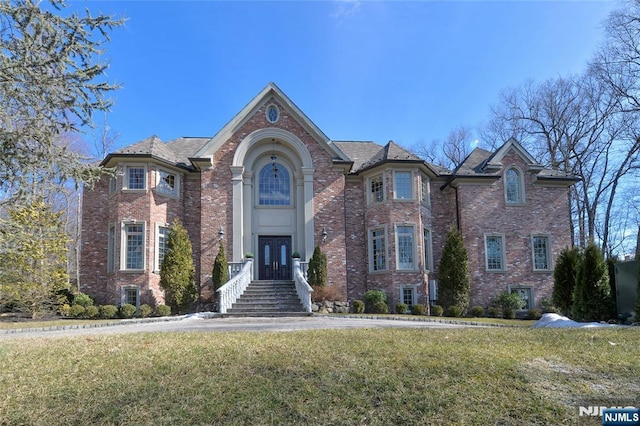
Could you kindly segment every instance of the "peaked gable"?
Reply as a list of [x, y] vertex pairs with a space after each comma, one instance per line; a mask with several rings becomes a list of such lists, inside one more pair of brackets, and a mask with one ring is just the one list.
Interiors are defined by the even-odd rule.
[[194, 157], [206, 157], [212, 155], [256, 113], [259, 109], [268, 104], [275, 103], [286, 109], [286, 112], [296, 121], [335, 159], [348, 162], [348, 158], [338, 149], [332, 144], [330, 140], [275, 83], [271, 82], [261, 91], [241, 110], [215, 135], [194, 154]]

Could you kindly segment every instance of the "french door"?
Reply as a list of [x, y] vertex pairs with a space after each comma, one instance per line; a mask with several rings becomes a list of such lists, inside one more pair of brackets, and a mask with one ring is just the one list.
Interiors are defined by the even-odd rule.
[[258, 256], [259, 280], [291, 280], [292, 275], [291, 260], [291, 237], [285, 236], [258, 236], [259, 253]]

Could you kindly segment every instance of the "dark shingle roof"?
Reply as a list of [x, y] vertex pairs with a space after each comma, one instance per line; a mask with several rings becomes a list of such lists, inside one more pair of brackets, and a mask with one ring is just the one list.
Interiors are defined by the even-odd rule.
[[351, 171], [353, 174], [362, 168], [363, 164], [367, 162], [383, 148], [374, 142], [366, 141], [333, 141], [333, 144], [345, 154], [353, 163]]
[[[111, 154], [108, 158], [112, 156], [126, 155], [149, 156], [177, 166], [191, 168], [189, 157], [193, 156], [210, 138], [196, 138], [182, 137], [175, 140], [164, 143], [155, 135], [136, 143], [118, 150]], [[108, 160], [106, 158], [103, 164]]]

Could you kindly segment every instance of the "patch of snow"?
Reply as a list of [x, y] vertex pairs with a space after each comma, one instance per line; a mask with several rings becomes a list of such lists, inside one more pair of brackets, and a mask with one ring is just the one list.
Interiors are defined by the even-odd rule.
[[548, 313], [541, 316], [543, 317], [531, 326], [534, 328], [583, 328], [606, 327], [615, 327], [620, 325], [614, 324], [595, 322], [583, 323], [574, 321], [564, 316], [554, 313]]

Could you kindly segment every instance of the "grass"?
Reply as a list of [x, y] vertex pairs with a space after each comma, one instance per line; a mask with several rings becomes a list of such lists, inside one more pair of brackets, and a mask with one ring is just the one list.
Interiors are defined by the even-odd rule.
[[331, 330], [278, 333], [165, 333], [37, 339], [0, 340], [0, 424], [59, 425], [209, 425], [328, 424], [344, 425], [503, 424], [576, 424], [581, 403], [640, 405], [640, 328], [612, 329], [570, 329], [487, 328], [483, 329], [387, 329]]

